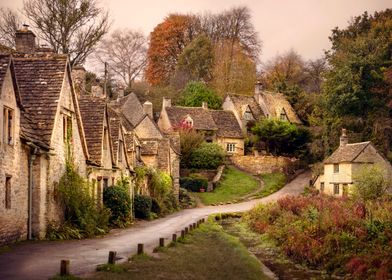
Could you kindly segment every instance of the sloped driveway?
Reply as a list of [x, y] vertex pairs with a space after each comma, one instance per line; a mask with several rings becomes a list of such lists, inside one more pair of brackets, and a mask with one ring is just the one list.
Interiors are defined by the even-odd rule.
[[310, 172], [304, 172], [277, 192], [267, 197], [240, 203], [218, 206], [210, 206], [201, 208], [189, 209], [181, 211], [160, 219], [149, 222], [141, 222], [131, 228], [118, 230], [114, 230], [109, 234], [100, 238], [80, 240], [64, 241], [52, 241], [28, 242], [16, 246], [9, 252], [0, 255], [0, 279], [47, 279], [59, 272], [60, 260], [65, 259], [71, 260], [71, 273], [77, 275], [82, 275], [94, 271], [97, 265], [107, 262], [108, 251], [117, 251], [117, 256], [125, 260], [131, 255], [136, 253], [137, 243], [144, 243], [147, 251], [152, 251], [152, 249], [158, 245], [158, 238], [163, 237], [169, 239], [173, 233], [179, 233], [183, 228], [196, 221], [211, 214], [215, 213], [247, 211], [260, 203], [267, 203], [278, 199], [287, 195], [295, 195], [300, 194], [308, 183], [311, 175]]

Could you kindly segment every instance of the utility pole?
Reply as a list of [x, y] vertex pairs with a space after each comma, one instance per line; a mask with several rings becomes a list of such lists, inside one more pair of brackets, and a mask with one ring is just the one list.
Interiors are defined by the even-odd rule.
[[104, 95], [106, 99], [107, 97], [107, 84], [108, 68], [108, 63], [106, 62], [104, 62]]

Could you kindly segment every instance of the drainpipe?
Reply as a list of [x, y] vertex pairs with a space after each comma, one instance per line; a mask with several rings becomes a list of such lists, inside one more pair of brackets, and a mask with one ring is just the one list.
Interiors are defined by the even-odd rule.
[[38, 147], [37, 149], [36, 147], [31, 149], [28, 160], [29, 175], [28, 188], [28, 240], [32, 240], [32, 206], [33, 186], [33, 164], [35, 159], [38, 152]]

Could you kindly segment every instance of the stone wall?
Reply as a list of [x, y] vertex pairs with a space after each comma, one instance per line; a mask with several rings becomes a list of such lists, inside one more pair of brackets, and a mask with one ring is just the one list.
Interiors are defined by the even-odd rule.
[[257, 175], [265, 173], [278, 172], [283, 172], [287, 174], [292, 174], [297, 168], [298, 170], [299, 162], [297, 159], [293, 159], [285, 157], [266, 156], [262, 155], [258, 156], [250, 155], [245, 156], [232, 156], [231, 159], [232, 163], [239, 168], [245, 170], [250, 173]]

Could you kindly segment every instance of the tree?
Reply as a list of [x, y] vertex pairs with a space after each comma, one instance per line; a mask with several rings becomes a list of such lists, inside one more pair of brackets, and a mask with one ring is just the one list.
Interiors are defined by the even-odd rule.
[[215, 46], [215, 62], [213, 72], [213, 79], [210, 84], [220, 96], [224, 96], [226, 93], [233, 92], [239, 94], [249, 94], [253, 93], [256, 79], [256, 67], [255, 63], [243, 50], [241, 46], [237, 43], [231, 49], [231, 42], [222, 42]]
[[189, 82], [183, 92], [183, 96], [180, 105], [191, 107], [198, 107], [202, 106], [202, 103], [205, 102], [207, 103], [209, 108], [214, 109], [220, 109], [222, 104], [222, 99], [214, 93], [214, 91], [210, 89], [204, 84], [200, 82]]
[[21, 20], [18, 14], [14, 11], [10, 9], [0, 8], [0, 43], [6, 46], [11, 48], [15, 47], [15, 34], [17, 30], [21, 27]]
[[109, 27], [109, 17], [108, 13], [98, 6], [96, 0], [28, 0], [24, 2], [23, 11], [27, 18], [31, 21], [38, 32], [38, 36], [48, 43], [57, 53], [66, 53], [70, 55], [71, 59], [71, 65], [82, 64], [97, 44], [108, 31]]
[[383, 196], [386, 192], [391, 182], [387, 180], [385, 175], [385, 171], [382, 167], [375, 165], [364, 165], [354, 176], [354, 184], [353, 195], [363, 200], [372, 200], [377, 199]]
[[201, 144], [204, 140], [204, 136], [200, 133], [192, 129], [188, 129], [184, 128], [186, 129], [180, 129], [179, 131], [180, 135], [181, 155], [181, 166], [185, 167], [190, 166], [191, 161], [191, 157], [193, 150], [197, 149]]
[[190, 81], [200, 81], [207, 82], [211, 80], [212, 76], [212, 68], [214, 60], [213, 51], [213, 47], [209, 38], [204, 34], [200, 34], [187, 46], [185, 48], [179, 57], [175, 75], [174, 79], [176, 84], [178, 84], [180, 88], [185, 84]]
[[119, 29], [110, 34], [109, 38], [104, 39], [100, 42], [96, 51], [96, 57], [99, 62], [103, 64], [103, 63], [107, 62], [112, 72], [114, 72], [115, 76], [123, 82], [126, 86], [130, 88], [135, 78], [139, 77], [143, 70], [146, 64], [147, 38], [140, 32], [128, 29], [120, 30]]
[[310, 133], [306, 128], [297, 126], [288, 122], [274, 119], [262, 119], [252, 128], [252, 132], [257, 136], [259, 140], [265, 143], [267, 151], [275, 155], [290, 155], [303, 156], [307, 149], [307, 144], [310, 140]]
[[146, 78], [149, 83], [153, 85], [167, 85], [174, 73], [177, 65], [179, 55], [181, 54], [183, 50], [193, 39], [196, 36], [197, 32], [194, 28], [193, 23], [196, 17], [189, 15], [171, 14], [163, 20], [164, 21], [156, 26], [150, 35], [150, 43], [147, 54], [147, 61]]

